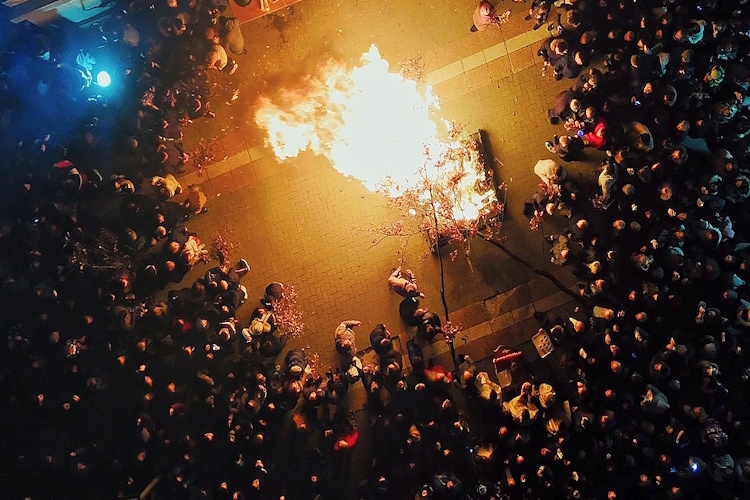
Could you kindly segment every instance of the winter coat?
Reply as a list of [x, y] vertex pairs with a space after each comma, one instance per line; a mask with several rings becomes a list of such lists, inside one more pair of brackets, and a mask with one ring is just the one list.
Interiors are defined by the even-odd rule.
[[670, 408], [667, 397], [654, 386], [650, 384], [647, 387], [647, 392], [640, 404], [642, 410], [649, 413], [662, 414]]
[[492, 20], [494, 15], [494, 9], [488, 1], [482, 0], [477, 6], [473, 13], [472, 20], [478, 31], [484, 31], [488, 26], [492, 24]]
[[225, 49], [220, 45], [213, 45], [211, 50], [207, 56], [207, 64], [210, 69], [222, 70], [227, 66], [228, 62], [228, 56]]
[[415, 370], [421, 370], [424, 364], [424, 356], [423, 352], [421, 348], [412, 338], [407, 341], [407, 352], [410, 363]]
[[438, 315], [430, 311], [426, 311], [423, 315], [418, 325], [418, 336], [424, 340], [432, 340], [437, 334], [441, 332], [441, 321]]
[[352, 328], [358, 324], [358, 321], [349, 320], [341, 322], [334, 332], [334, 337], [336, 349], [340, 354], [345, 355], [353, 356], [357, 351], [355, 342], [356, 336]]
[[390, 335], [384, 324], [379, 324], [370, 332], [370, 342], [373, 349], [379, 356], [383, 356], [389, 352], [392, 348], [392, 343], [390, 339]]
[[297, 375], [301, 375], [307, 365], [306, 356], [303, 350], [299, 349], [291, 349], [285, 357], [285, 363], [287, 366], [290, 373]]
[[225, 33], [223, 39], [228, 50], [237, 55], [246, 54], [244, 37], [240, 28], [238, 19], [234, 17], [228, 18], [221, 16], [220, 21]]
[[207, 196], [201, 191], [199, 187], [191, 185], [188, 192], [188, 197], [184, 206], [191, 211], [195, 215], [200, 214], [204, 207], [207, 201]]
[[558, 184], [566, 178], [566, 173], [558, 163], [550, 159], [539, 160], [534, 167], [534, 173], [539, 176], [542, 181], [547, 185]]

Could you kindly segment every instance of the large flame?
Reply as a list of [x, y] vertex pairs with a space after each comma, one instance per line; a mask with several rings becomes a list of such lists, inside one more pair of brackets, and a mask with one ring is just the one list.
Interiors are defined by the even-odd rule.
[[[320, 68], [320, 75], [310, 75], [296, 89], [280, 89], [276, 103], [266, 96], [260, 97], [255, 122], [268, 133], [267, 144], [271, 146], [279, 160], [293, 157], [306, 150], [326, 156], [335, 168], [344, 175], [356, 177], [370, 190], [385, 190], [392, 196], [397, 196], [405, 189], [413, 188], [425, 174], [433, 181], [453, 178], [452, 189], [460, 191], [459, 200], [455, 200], [453, 214], [458, 219], [476, 218], [482, 206], [486, 205], [488, 194], [494, 199], [494, 191], [477, 193], [477, 177], [484, 174], [483, 169], [465, 168], [462, 160], [456, 160], [451, 168], [445, 169], [444, 153], [457, 148], [457, 142], [446, 143], [439, 141], [437, 127], [429, 113], [440, 107], [429, 86], [421, 92], [416, 83], [388, 70], [388, 65], [374, 45], [362, 56], [360, 65], [348, 70], [339, 62], [329, 61]], [[473, 162], [478, 158], [472, 153], [468, 161]]]

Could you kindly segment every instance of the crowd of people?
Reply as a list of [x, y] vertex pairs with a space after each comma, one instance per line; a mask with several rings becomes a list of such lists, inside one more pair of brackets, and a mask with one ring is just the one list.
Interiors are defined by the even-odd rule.
[[[3, 418], [2, 484], [11, 498], [363, 498], [677, 498], [713, 495], [739, 499], [750, 478], [747, 426], [749, 365], [744, 352], [750, 309], [747, 286], [750, 246], [747, 224], [749, 122], [743, 113], [750, 100], [749, 29], [743, 0], [620, 2], [589, 0], [534, 0], [528, 15], [538, 29], [559, 14], [539, 54], [557, 78], [576, 78], [572, 88], [558, 96], [549, 117], [567, 129], [546, 146], [564, 162], [601, 149], [600, 192], [590, 196], [556, 160], [544, 160], [534, 169], [543, 181], [527, 207], [531, 216], [567, 220], [568, 230], [551, 236], [553, 263], [570, 266], [580, 279], [581, 306], [564, 314], [539, 314], [540, 326], [568, 355], [563, 379], [533, 380], [510, 393], [464, 354], [449, 368], [425, 358], [421, 346], [443, 335], [441, 318], [418, 302], [424, 298], [411, 271], [394, 268], [387, 284], [403, 298], [401, 313], [414, 335], [402, 339], [408, 364], [384, 323], [372, 328], [366, 350], [356, 343], [357, 320], [344, 320], [335, 328], [332, 346], [341, 356], [340, 366], [320, 367], [304, 349], [288, 349], [281, 311], [286, 286], [271, 282], [256, 304], [243, 280], [252, 266], [242, 259], [233, 267], [226, 257], [189, 285], [164, 293], [165, 285], [182, 282], [189, 268], [214, 257], [185, 224], [205, 211], [206, 197], [191, 185], [184, 205], [172, 200], [184, 190], [174, 175], [188, 158], [181, 146], [181, 129], [196, 117], [210, 118], [205, 72], [219, 70], [228, 78], [238, 66], [228, 55], [244, 53], [241, 32], [219, 3], [162, 1], [127, 4], [119, 21], [133, 50], [126, 49], [130, 80], [123, 104], [106, 106], [64, 86], [71, 73], [37, 46], [4, 59], [0, 104], [5, 190], [0, 236], [4, 342], [1, 363]], [[367, 397], [364, 412], [372, 441], [372, 465], [360, 487], [348, 489], [352, 452], [359, 444], [360, 424], [349, 403], [350, 389], [360, 383]], [[42, 109], [33, 127], [22, 115], [30, 94], [43, 93], [51, 111], [81, 104], [81, 115], [64, 121]], [[600, 57], [604, 69], [585, 68]]]
[[[154, 478], [169, 477], [150, 487], [157, 496], [173, 498], [197, 489], [195, 468], [200, 455], [200, 469], [213, 466], [194, 446], [208, 439], [215, 424], [214, 404], [229, 414], [229, 402], [256, 397], [254, 365], [243, 362], [247, 349], [261, 357], [279, 355], [285, 340], [261, 311], [271, 306], [268, 292], [247, 325], [239, 325], [234, 315], [248, 295], [238, 278], [250, 268], [242, 259], [235, 269], [223, 261], [189, 287], [165, 294], [164, 287], [180, 282], [192, 266], [216, 258], [185, 224], [206, 211], [207, 196], [195, 185], [182, 187], [175, 176], [190, 159], [182, 144], [183, 129], [196, 118], [213, 118], [208, 99], [211, 81], [226, 80], [239, 66], [228, 55], [245, 53], [241, 30], [223, 2], [163, 1], [119, 3], [111, 9], [111, 22], [98, 24], [93, 42], [86, 31], [66, 32], [67, 41], [40, 33], [30, 36], [23, 25], [3, 33], [4, 45], [0, 58], [0, 139], [3, 195], [0, 237], [4, 341], [2, 350], [3, 440], [1, 483], [8, 498], [107, 498], [139, 496]], [[93, 83], [97, 58], [85, 51], [103, 48], [119, 82], [109, 91]], [[252, 405], [240, 406], [232, 436], [262, 438], [263, 432], [247, 423]], [[241, 471], [262, 471], [255, 460]], [[72, 58], [68, 49], [79, 44], [80, 52]], [[183, 204], [169, 199], [183, 194]]]
[[[740, 497], [750, 478], [748, 447], [748, 360], [745, 352], [750, 305], [747, 286], [750, 237], [747, 230], [750, 187], [747, 110], [750, 103], [750, 31], [745, 1], [600, 2], [582, 0], [556, 3], [559, 14], [538, 54], [557, 79], [572, 78], [574, 85], [558, 94], [548, 114], [551, 123], [564, 129], [545, 144], [556, 158], [540, 160], [533, 169], [542, 182], [524, 207], [534, 229], [561, 218], [564, 230], [548, 236], [552, 263], [570, 266], [579, 280], [578, 291], [588, 307], [580, 307], [566, 315], [540, 314], [541, 325], [555, 343], [575, 346], [566, 361], [572, 377], [556, 389], [573, 393], [563, 434], [546, 432], [574, 443], [573, 456], [591, 468], [585, 481], [579, 476], [571, 483], [572, 469], [556, 478], [581, 493], [592, 487], [596, 497]], [[603, 158], [595, 173], [596, 189], [572, 179], [564, 166], [567, 161]], [[586, 67], [589, 60], [603, 61], [601, 67]]]

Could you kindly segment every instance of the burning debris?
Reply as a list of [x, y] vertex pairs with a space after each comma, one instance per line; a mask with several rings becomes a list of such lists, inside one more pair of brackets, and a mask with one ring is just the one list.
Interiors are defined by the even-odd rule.
[[390, 72], [388, 64], [374, 45], [362, 57], [359, 65], [348, 70], [341, 62], [330, 60], [322, 64], [318, 73], [307, 77], [297, 88], [280, 90], [276, 96], [261, 96], [254, 121], [269, 134], [266, 141], [280, 160], [293, 157], [306, 150], [327, 157], [335, 168], [344, 175], [356, 178], [372, 191], [378, 191], [411, 205], [405, 208], [412, 213], [424, 210], [425, 203], [432, 205], [441, 220], [458, 232], [475, 231], [471, 224], [456, 224], [460, 221], [474, 221], [499, 207], [491, 173], [486, 169], [476, 141], [467, 135], [454, 123], [441, 123], [447, 130], [447, 140], [438, 139], [438, 126], [431, 116], [440, 107], [437, 98], [432, 95], [430, 86], [405, 78], [404, 74], [415, 76], [424, 71], [419, 60], [411, 60], [402, 65], [401, 73]]

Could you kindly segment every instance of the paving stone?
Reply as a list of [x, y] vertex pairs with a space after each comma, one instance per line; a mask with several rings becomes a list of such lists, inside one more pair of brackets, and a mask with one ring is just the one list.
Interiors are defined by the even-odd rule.
[[483, 302], [477, 302], [451, 313], [450, 320], [454, 323], [463, 325], [464, 328], [469, 328], [485, 322], [489, 320], [490, 316]]
[[546, 312], [558, 306], [557, 301], [554, 295], [550, 295], [545, 297], [538, 300], [534, 301], [534, 307], [536, 311], [541, 312]]
[[490, 84], [492, 81], [491, 75], [486, 65], [482, 64], [481, 66], [468, 70], [465, 74], [468, 86], [467, 90], [471, 91], [480, 89]]
[[509, 51], [509, 55], [513, 72], [518, 73], [533, 67], [538, 63], [535, 57], [535, 50], [531, 47], [526, 46], [514, 52]]
[[[441, 275], [438, 258], [429, 252], [425, 237], [387, 238], [374, 246], [371, 228], [394, 220], [394, 211], [383, 198], [369, 193], [356, 181], [348, 180], [334, 170], [327, 159], [306, 152], [294, 159], [278, 161], [252, 120], [256, 94], [273, 92], [282, 83], [314, 71], [320, 53], [333, 52], [352, 65], [375, 42], [395, 72], [404, 59], [421, 58], [443, 108], [435, 116], [463, 124], [467, 130], [483, 129], [489, 139], [493, 159], [498, 158], [497, 177], [507, 183], [507, 213], [502, 232], [505, 245], [532, 265], [551, 273], [567, 287], [576, 284], [569, 267], [560, 268], [549, 263], [549, 246], [540, 238], [566, 221], [556, 220], [545, 224], [544, 231], [532, 232], [521, 212], [523, 201], [534, 192], [540, 180], [532, 172], [537, 159], [549, 156], [542, 141], [561, 131], [547, 122], [546, 111], [557, 93], [571, 85], [570, 80], [556, 81], [549, 74], [541, 76], [541, 62], [535, 53], [546, 34], [523, 20], [528, 4], [506, 2], [502, 7], [513, 10], [509, 23], [478, 33], [468, 33], [473, 3], [459, 7], [443, 2], [372, 2], [365, 0], [335, 6], [336, 23], [330, 23], [332, 3], [324, 0], [296, 4], [293, 10], [279, 11], [241, 27], [253, 52], [239, 58], [240, 99], [230, 107], [216, 100], [216, 120], [199, 120], [186, 131], [186, 150], [202, 138], [222, 132], [220, 157], [232, 156], [232, 169], [210, 169], [207, 178], [190, 171], [180, 179], [195, 178], [210, 198], [210, 212], [187, 222], [207, 242], [220, 224], [231, 224], [238, 247], [237, 256], [247, 256], [254, 271], [242, 279], [252, 297], [259, 297], [266, 284], [277, 279], [295, 286], [306, 325], [304, 336], [289, 343], [318, 353], [322, 364], [338, 364], [339, 358], [333, 346], [333, 330], [342, 319], [361, 319], [364, 325], [356, 331], [359, 348], [367, 346], [369, 330], [381, 321], [400, 336], [410, 333], [397, 314], [400, 298], [384, 285], [389, 270], [397, 265], [403, 251], [427, 295], [424, 305], [444, 316], [440, 295]], [[475, 361], [488, 358], [497, 344], [522, 345], [529, 359], [539, 358], [529, 340], [540, 324], [531, 315], [534, 305], [566, 313], [577, 305], [574, 299], [488, 243], [480, 240], [472, 243], [471, 264], [460, 258], [451, 263], [448, 248], [442, 249], [446, 298], [452, 320], [465, 325], [467, 342], [456, 338], [456, 351], [469, 353]], [[441, 339], [425, 347], [439, 363], [452, 370], [448, 346]], [[568, 166], [571, 173], [584, 175], [598, 161], [593, 154], [589, 160]], [[349, 405], [359, 409], [366, 399], [359, 383], [351, 391]], [[208, 266], [200, 264], [188, 273], [186, 282], [201, 276]], [[240, 307], [239, 320], [247, 323], [252, 307], [251, 302]], [[517, 50], [507, 55], [508, 41]], [[299, 68], [298, 74], [288, 75], [291, 68]]]
[[498, 332], [511, 327], [514, 323], [514, 321], [511, 313], [508, 312], [492, 318], [490, 320], [493, 332]]
[[[487, 66], [492, 82], [497, 82], [508, 77], [511, 73], [511, 67], [510, 58], [506, 55], [502, 55], [494, 58], [487, 63]], [[486, 53], [485, 58], [489, 57]]]
[[513, 288], [507, 295], [499, 310], [499, 313], [511, 312], [518, 308], [531, 302], [531, 293], [527, 285], [526, 284]]

